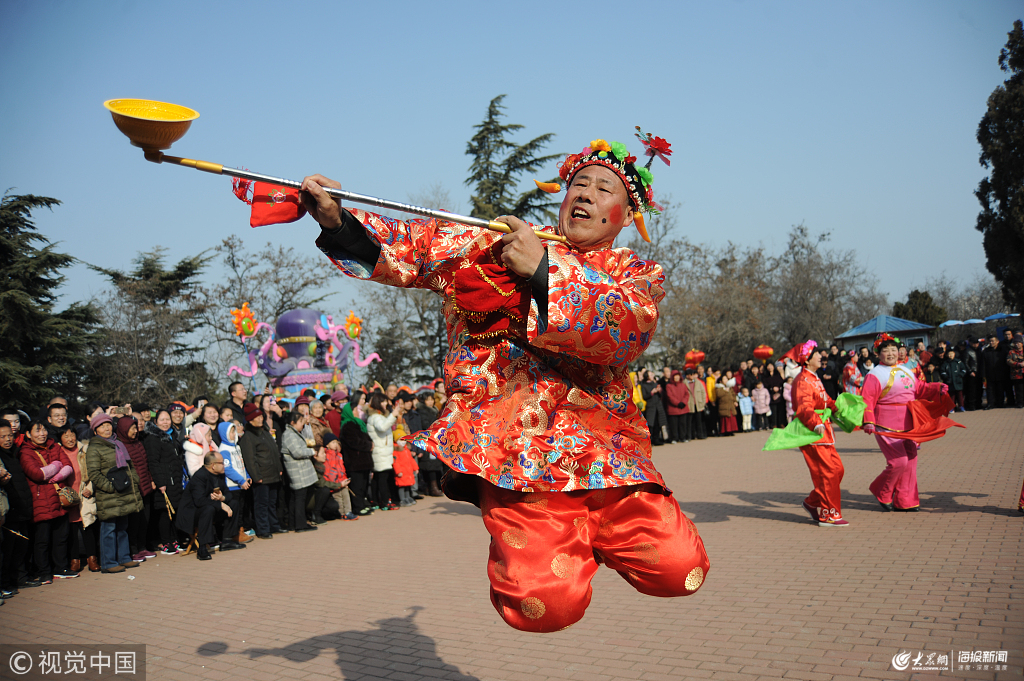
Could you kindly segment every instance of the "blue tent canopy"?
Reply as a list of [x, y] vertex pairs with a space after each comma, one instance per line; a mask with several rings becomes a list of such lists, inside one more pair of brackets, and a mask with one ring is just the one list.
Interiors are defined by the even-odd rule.
[[880, 315], [839, 335], [838, 339], [876, 334], [885, 332], [890, 333], [896, 333], [910, 331], [929, 330], [935, 327], [928, 325], [887, 315]]

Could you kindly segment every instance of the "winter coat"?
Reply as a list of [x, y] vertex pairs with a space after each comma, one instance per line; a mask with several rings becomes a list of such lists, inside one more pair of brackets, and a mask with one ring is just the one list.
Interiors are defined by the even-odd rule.
[[[1009, 368], [1010, 375], [1010, 379], [1014, 381], [1018, 381], [1024, 378], [1024, 352], [1012, 348], [1007, 355], [1007, 364]], [[1015, 391], [1020, 389], [1018, 386]]]
[[795, 414], [792, 401], [792, 383], [784, 383], [782, 389], [782, 393], [786, 408], [787, 417], [791, 419]]
[[3, 488], [8, 497], [10, 509], [5, 517], [9, 521], [23, 523], [32, 522], [33, 495], [20, 461], [20, 453], [16, 445], [10, 449], [0, 449], [0, 461], [11, 476]]
[[672, 415], [676, 416], [686, 414], [690, 411], [688, 406], [689, 396], [689, 391], [685, 383], [681, 381], [677, 383], [673, 381], [668, 383], [665, 389], [666, 405], [668, 415]]
[[981, 362], [984, 378], [991, 384], [1002, 382], [1008, 378], [1008, 367], [1005, 362], [1005, 357], [999, 353], [1004, 343], [1000, 343], [1000, 347], [996, 350], [990, 346], [985, 349], [981, 354]]
[[140, 440], [138, 433], [135, 438], [128, 438], [128, 432], [132, 424], [138, 425], [134, 418], [122, 418], [117, 421], [116, 436], [125, 446], [132, 460], [133, 465], [138, 474], [140, 483], [140, 489], [144, 497], [148, 495], [154, 491], [153, 480], [148, 468], [148, 456], [144, 446]]
[[978, 354], [972, 347], [967, 346], [963, 353], [963, 359], [967, 372], [977, 374], [979, 367]]
[[348, 421], [341, 428], [341, 436], [342, 454], [345, 467], [349, 474], [369, 472], [373, 470], [373, 460], [372, 455], [373, 443], [369, 435], [356, 424]]
[[395, 475], [395, 482], [398, 487], [410, 487], [415, 484], [418, 467], [416, 461], [408, 447], [403, 447], [394, 451], [394, 462], [393, 466]]
[[143, 500], [140, 490], [139, 476], [130, 457], [127, 463], [130, 482], [129, 488], [122, 492], [116, 492], [107, 475], [112, 470], [116, 468], [116, 453], [115, 446], [102, 437], [96, 436], [90, 440], [86, 458], [88, 476], [93, 485], [97, 508], [97, 516], [100, 521], [112, 521], [143, 509]]
[[221, 502], [211, 499], [210, 495], [215, 488], [219, 488], [225, 499], [225, 503], [230, 503], [233, 494], [225, 488], [224, 476], [215, 474], [203, 467], [194, 473], [186, 490], [175, 518], [175, 524], [178, 529], [190, 536], [195, 527], [197, 510], [210, 506], [220, 507]]
[[310, 417], [310, 421], [309, 426], [311, 430], [315, 444], [315, 449], [318, 449], [323, 446], [323, 436], [328, 433], [332, 433], [330, 427], [326, 420], [320, 420]]
[[[183, 448], [175, 435], [160, 430], [155, 423], [151, 422], [146, 425], [146, 430], [142, 441], [147, 453], [147, 459], [151, 476], [157, 487], [164, 487], [166, 495], [174, 509], [179, 508], [183, 492], [183, 475], [184, 463]], [[164, 494], [157, 491], [153, 500], [154, 508], [165, 508]]]
[[289, 478], [290, 488], [295, 489], [301, 489], [315, 485], [318, 481], [318, 476], [312, 462], [315, 451], [307, 446], [305, 440], [292, 425], [288, 425], [283, 434], [281, 452], [284, 466]]
[[739, 395], [737, 399], [738, 400], [740, 413], [745, 416], [753, 414], [753, 400], [748, 396]]
[[752, 391], [751, 396], [753, 403], [755, 414], [765, 414], [769, 413], [770, 407], [771, 396], [767, 388], [762, 387], [760, 388], [756, 388]]
[[423, 429], [429, 428], [438, 417], [438, 409], [424, 405], [417, 408], [416, 410], [419, 416], [420, 422]]
[[[26, 438], [20, 448], [20, 463], [28, 482], [31, 493], [33, 522], [37, 523], [66, 515], [66, 509], [61, 506], [55, 484], [63, 488], [71, 482], [71, 478], [65, 478], [61, 483], [50, 483], [44, 479], [43, 466], [56, 462], [70, 467], [71, 463], [63, 449], [59, 444], [50, 439], [39, 447]], [[40, 460], [39, 455], [45, 460], [45, 464]]]
[[388, 416], [378, 413], [374, 413], [368, 418], [367, 429], [368, 433], [373, 443], [373, 472], [380, 472], [393, 469], [394, 449], [392, 427], [397, 421], [397, 416], [393, 413]]
[[707, 402], [707, 396], [705, 384], [703, 380], [695, 379], [684, 379], [683, 383], [687, 388], [687, 404], [689, 413], [699, 413], [703, 411]]
[[258, 484], [273, 484], [281, 481], [283, 466], [279, 449], [276, 441], [269, 431], [264, 427], [257, 430], [251, 427], [244, 432], [239, 442], [246, 468], [251, 478]]
[[[87, 528], [97, 520], [97, 509], [94, 488], [88, 476], [87, 463], [87, 453], [89, 442], [85, 441], [79, 444], [77, 457], [80, 476], [78, 491], [81, 499], [79, 507], [79, 512], [83, 528]], [[89, 493], [89, 497], [84, 496], [87, 489]]]
[[777, 371], [770, 374], [767, 369], [762, 375], [762, 384], [769, 394], [771, 402], [778, 402], [781, 407], [781, 402], [784, 398], [783, 393], [783, 387], [785, 381], [781, 374]]
[[414, 409], [406, 412], [402, 415], [405, 422], [406, 435], [410, 435], [425, 429], [418, 412]]
[[735, 417], [737, 404], [735, 395], [731, 390], [725, 389], [721, 385], [716, 389], [718, 413], [720, 417]]
[[953, 391], [962, 391], [964, 383], [963, 379], [967, 372], [966, 365], [959, 359], [948, 359], [943, 362], [940, 372], [944, 383], [949, 386], [949, 389]]
[[[79, 442], [73, 450], [69, 450], [62, 445], [60, 445], [65, 454], [68, 458], [74, 471], [74, 473], [63, 481], [64, 484], [78, 492], [81, 498], [82, 474], [79, 461], [82, 444]], [[82, 522], [81, 507], [81, 501], [80, 503], [66, 508], [69, 521], [73, 523]]]
[[237, 443], [237, 430], [233, 423], [220, 423], [218, 429], [222, 440], [218, 450], [224, 461], [224, 472], [227, 488], [232, 491], [238, 491], [243, 484], [249, 479], [241, 450]]

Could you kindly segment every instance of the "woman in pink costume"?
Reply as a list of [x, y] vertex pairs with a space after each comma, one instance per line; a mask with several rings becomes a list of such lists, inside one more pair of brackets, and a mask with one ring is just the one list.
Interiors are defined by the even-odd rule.
[[912, 371], [899, 364], [898, 339], [883, 333], [876, 338], [874, 347], [881, 361], [865, 378], [861, 394], [865, 403], [863, 432], [874, 435], [887, 462], [886, 468], [868, 487], [886, 511], [917, 512], [919, 508], [917, 477], [917, 458], [919, 443], [909, 439], [886, 437], [885, 432], [903, 433], [913, 429], [913, 421], [907, 404], [916, 399], [937, 399], [948, 389], [944, 383], [925, 383], [916, 379]]

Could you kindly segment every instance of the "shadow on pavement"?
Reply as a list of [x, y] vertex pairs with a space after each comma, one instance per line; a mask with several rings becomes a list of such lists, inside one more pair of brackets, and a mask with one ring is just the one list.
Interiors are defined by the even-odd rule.
[[441, 501], [434, 504], [434, 507], [429, 514], [433, 515], [470, 515], [479, 517], [481, 513], [477, 507], [470, 503], [458, 501]]
[[[342, 679], [384, 679], [397, 672], [402, 676], [459, 681], [480, 681], [477, 677], [464, 674], [455, 666], [446, 663], [437, 656], [435, 640], [420, 633], [414, 618], [421, 607], [413, 606], [409, 615], [375, 621], [376, 629], [350, 630], [317, 636], [298, 641], [281, 648], [250, 648], [237, 653], [256, 659], [266, 656], [280, 657], [296, 663], [308, 662], [317, 658], [321, 653], [333, 651]], [[196, 653], [208, 657], [228, 654], [228, 645], [216, 641], [201, 645]]]
[[[800, 505], [806, 497], [806, 492], [785, 492], [781, 491], [762, 492], [726, 491], [722, 493], [735, 496], [742, 503], [700, 502], [686, 503], [682, 510], [697, 523], [725, 522], [733, 518], [757, 518], [792, 523], [809, 523], [810, 519]], [[956, 492], [921, 492], [921, 512], [942, 513], [976, 512], [1009, 517], [1018, 516], [1016, 508], [1005, 508], [988, 505], [980, 506], [961, 503], [961, 498], [983, 498], [989, 496], [985, 494]], [[870, 511], [884, 512], [872, 494], [854, 494], [843, 488], [841, 492], [843, 508]], [[809, 479], [807, 492], [811, 492]]]

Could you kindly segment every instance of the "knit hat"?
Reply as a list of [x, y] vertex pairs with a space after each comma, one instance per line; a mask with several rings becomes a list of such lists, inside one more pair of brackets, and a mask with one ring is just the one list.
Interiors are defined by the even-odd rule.
[[1013, 340], [1012, 342], [1016, 343], [1020, 343], [1024, 342], [1024, 335], [1018, 333], [1013, 336]]
[[338, 438], [331, 433], [323, 433], [322, 440], [322, 446], [326, 448], [328, 444], [333, 441], [338, 440]]
[[252, 403], [246, 403], [243, 408], [244, 417], [247, 422], [251, 422], [255, 419], [263, 415], [263, 413], [257, 405]]
[[105, 413], [101, 413], [92, 418], [89, 423], [90, 429], [95, 432], [98, 426], [104, 423], [109, 423], [113, 425], [113, 419], [109, 415]]
[[337, 403], [347, 401], [348, 397], [348, 393], [347, 389], [342, 388], [337, 390], [330, 395], [331, 400]]
[[187, 412], [187, 407], [182, 403], [178, 401], [170, 403], [167, 409], [168, 412], [174, 411], [178, 411]]
[[311, 398], [307, 395], [303, 394], [295, 400], [295, 406], [303, 405], [303, 404], [307, 405], [311, 402]]

